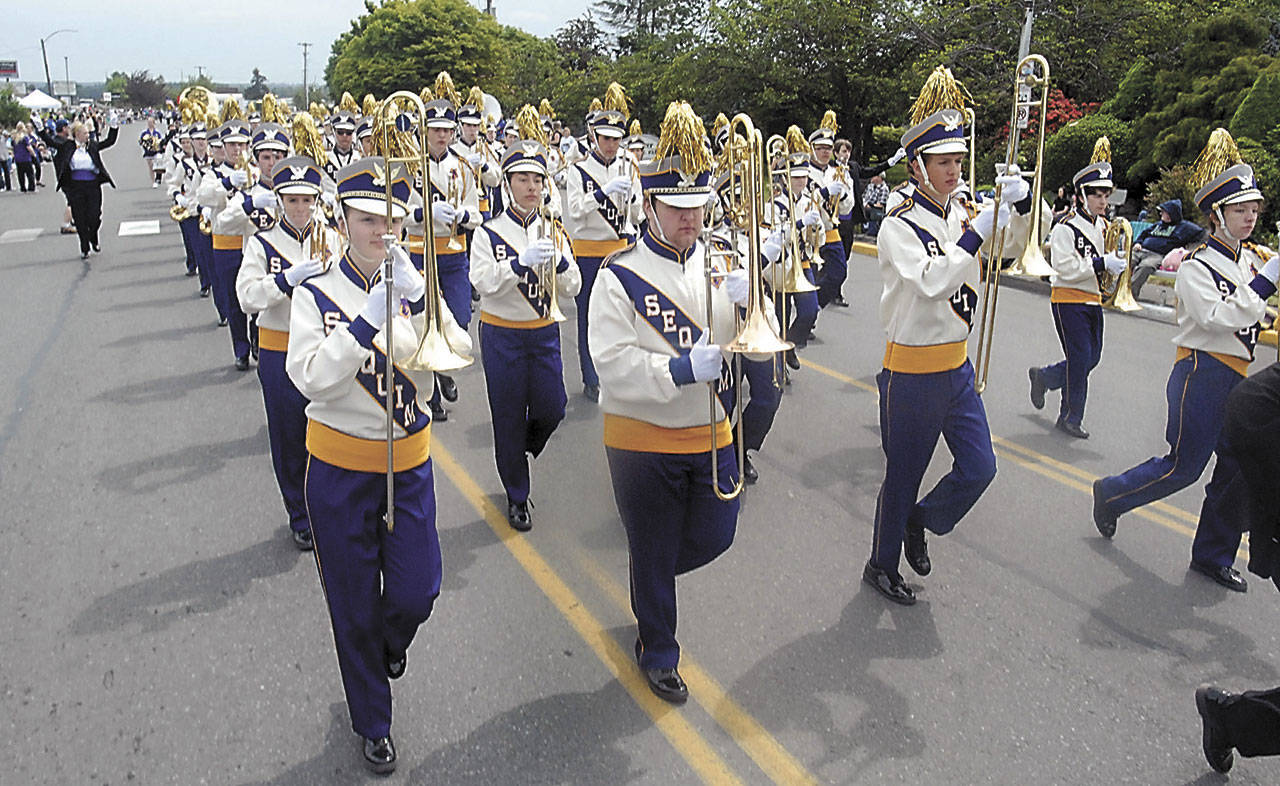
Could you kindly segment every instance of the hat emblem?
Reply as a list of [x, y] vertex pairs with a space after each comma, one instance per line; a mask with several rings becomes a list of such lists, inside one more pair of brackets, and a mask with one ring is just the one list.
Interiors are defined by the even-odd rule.
[[304, 179], [307, 169], [305, 166], [290, 166], [290, 171], [292, 179]]
[[1236, 179], [1238, 180], [1242, 187], [1247, 189], [1253, 187], [1253, 183], [1252, 183], [1250, 178], [1244, 175], [1239, 175]]
[[945, 110], [942, 114], [942, 119], [946, 131], [954, 131], [960, 126], [963, 116], [958, 111], [952, 110]]
[[386, 182], [386, 173], [384, 168], [376, 163], [374, 165], [374, 173], [371, 183], [376, 186], [385, 186]]

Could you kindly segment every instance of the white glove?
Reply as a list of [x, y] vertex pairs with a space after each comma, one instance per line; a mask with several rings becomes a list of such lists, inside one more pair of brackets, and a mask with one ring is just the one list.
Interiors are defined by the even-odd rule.
[[175, 204], [180, 207], [186, 208], [190, 206], [190, 202], [186, 196], [179, 193], [175, 195]]
[[828, 193], [831, 197], [838, 198], [844, 195], [846, 188], [843, 182], [838, 181], [834, 181], [827, 185], [827, 189]]
[[235, 168], [229, 176], [229, 180], [235, 188], [240, 188], [246, 185], [248, 181], [248, 174], [243, 170]]
[[336, 198], [335, 194], [325, 191], [320, 194], [321, 202], [332, 208], [336, 206]]
[[996, 186], [1001, 189], [1001, 201], [1005, 204], [1013, 204], [1024, 200], [1030, 192], [1030, 185], [1019, 175], [1001, 175], [996, 177]]
[[415, 302], [423, 297], [425, 293], [425, 280], [403, 247], [395, 242], [393, 235], [382, 235], [384, 244], [393, 261], [393, 267], [392, 274], [394, 291], [411, 303]]
[[1114, 252], [1103, 255], [1103, 264], [1106, 271], [1113, 275], [1118, 275], [1123, 272], [1126, 266], [1126, 261], [1123, 256], [1118, 252]]
[[432, 217], [435, 222], [445, 224], [451, 224], [457, 215], [458, 211], [451, 203], [443, 201], [438, 201], [433, 203], [432, 208]]
[[1002, 202], [998, 205], [999, 211], [997, 215], [997, 205], [993, 202], [989, 202], [977, 216], [973, 223], [973, 228], [985, 242], [992, 236], [994, 230], [1004, 228], [1008, 224], [1011, 217], [1011, 211], [1007, 203]]
[[726, 293], [731, 301], [738, 306], [746, 306], [749, 295], [749, 273], [744, 269], [736, 269], [726, 275], [723, 279]]
[[900, 147], [888, 160], [888, 166], [894, 166], [906, 157], [906, 152], [904, 148]]
[[256, 193], [252, 197], [252, 203], [255, 208], [260, 209], [269, 209], [277, 207], [278, 201], [276, 194], [272, 191], [265, 191]]
[[527, 269], [534, 269], [543, 268], [555, 258], [555, 243], [549, 238], [544, 238], [535, 241], [519, 254], [518, 264]]
[[295, 287], [301, 282], [313, 276], [317, 275], [323, 271], [323, 264], [320, 260], [314, 259], [310, 259], [306, 261], [292, 266], [284, 271], [284, 276], [286, 281], [291, 287]]
[[814, 226], [821, 223], [821, 215], [817, 209], [812, 209], [803, 214], [801, 220], [801, 224], [806, 227]]
[[602, 189], [606, 196], [611, 197], [628, 193], [632, 187], [632, 181], [629, 176], [621, 175], [610, 180]]
[[722, 352], [718, 346], [707, 344], [707, 333], [704, 331], [689, 352], [692, 374], [696, 382], [709, 382], [719, 378], [723, 360]]
[[380, 330], [385, 326], [387, 314], [386, 293], [385, 281], [379, 280], [371, 287], [365, 304], [359, 315], [374, 328]]
[[472, 168], [478, 168], [484, 163], [484, 158], [482, 154], [473, 152], [466, 155], [466, 159]]
[[1275, 286], [1280, 278], [1280, 256], [1272, 256], [1264, 266], [1260, 273], [1263, 276]]
[[786, 236], [785, 230], [778, 229], [773, 231], [762, 246], [761, 252], [766, 259], [771, 263], [776, 263], [781, 256], [784, 247]]
[[575, 141], [572, 137], [565, 136], [560, 139], [559, 148], [562, 154], [568, 154], [572, 148]]

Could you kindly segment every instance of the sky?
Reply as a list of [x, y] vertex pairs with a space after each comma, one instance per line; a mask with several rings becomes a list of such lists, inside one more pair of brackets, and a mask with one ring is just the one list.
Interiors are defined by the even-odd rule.
[[[333, 42], [364, 9], [363, 0], [271, 0], [267, 3], [242, 0], [218, 0], [208, 3], [157, 2], [153, 0], [53, 0], [49, 2], [16, 3], [4, 11], [4, 24], [0, 26], [0, 60], [18, 60], [19, 80], [42, 84], [45, 79], [39, 39], [61, 28], [71, 29], [47, 39], [48, 66], [52, 80], [64, 79], [64, 65], [72, 81], [101, 82], [112, 72], [146, 70], [173, 83], [198, 72], [197, 65], [215, 81], [247, 83], [255, 66], [272, 82], [298, 83], [302, 82], [302, 42], [310, 41], [309, 80], [319, 82]], [[498, 21], [545, 37], [589, 8], [592, 0], [556, 0], [539, 2], [494, 0]], [[484, 0], [469, 0], [474, 7], [483, 8]], [[270, 9], [270, 17], [261, 15], [264, 8]]]

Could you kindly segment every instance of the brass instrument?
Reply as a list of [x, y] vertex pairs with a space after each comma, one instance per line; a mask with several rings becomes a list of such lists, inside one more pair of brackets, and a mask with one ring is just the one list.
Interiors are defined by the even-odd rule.
[[[828, 214], [834, 218], [838, 218], [839, 214], [839, 202], [843, 196], [831, 196], [828, 210]], [[837, 164], [835, 168], [835, 180], [839, 181], [843, 183], [847, 170], [845, 166]]]
[[176, 203], [169, 208], [169, 217], [176, 222], [180, 222], [192, 217], [188, 207]]
[[966, 129], [966, 141], [968, 145], [968, 184], [971, 195], [976, 195], [977, 186], [976, 179], [976, 113], [972, 108], [967, 106], [963, 108], [964, 121]]
[[1133, 231], [1129, 221], [1119, 216], [1108, 223], [1104, 235], [1104, 253], [1111, 253], [1123, 248], [1125, 268], [1117, 277], [1104, 270], [1098, 275], [1103, 307], [1126, 312], [1137, 311], [1143, 309], [1133, 296], [1131, 291]]
[[[766, 311], [760, 236], [765, 197], [766, 171], [763, 137], [746, 114], [740, 112], [730, 121], [727, 166], [730, 179], [726, 209], [734, 238], [729, 254], [730, 259], [737, 259], [736, 231], [745, 230], [747, 237], [747, 257], [745, 263], [749, 281], [748, 301], [736, 335], [723, 349], [735, 355], [732, 368], [734, 385], [740, 388], [741, 370], [738, 354], [774, 354], [792, 349], [794, 345], [781, 339], [770, 325]], [[719, 499], [726, 501], [736, 498], [745, 487], [741, 475], [728, 492], [720, 488], [714, 426], [717, 412], [717, 380], [708, 382], [711, 437], [712, 488]], [[713, 270], [711, 264], [714, 255], [708, 244], [705, 248], [705, 291], [707, 344], [714, 345], [713, 279], [727, 275]], [[743, 435], [743, 396], [736, 395], [737, 461], [740, 468], [745, 464], [745, 445]], [[745, 145], [733, 143], [740, 128]]]
[[450, 227], [450, 236], [447, 243], [447, 247], [450, 252], [459, 252], [467, 250], [464, 244], [459, 237], [457, 211], [460, 207], [462, 197], [461, 193], [463, 189], [458, 185], [459, 169], [451, 169], [449, 175], [449, 182], [447, 196], [448, 201], [455, 209], [455, 215]]
[[[412, 357], [398, 365], [410, 370], [450, 371], [468, 366], [473, 362], [472, 358], [454, 351], [445, 335], [441, 313], [441, 297], [434, 243], [433, 221], [427, 219], [424, 230], [425, 234], [422, 273], [425, 279], [424, 312], [425, 323], [422, 337]], [[386, 98], [377, 108], [376, 116], [380, 125], [382, 148], [386, 153], [385, 198], [386, 217], [388, 232], [393, 225], [393, 165], [416, 163], [424, 174], [429, 172], [428, 146], [425, 122], [418, 125], [418, 143], [416, 147], [411, 146], [406, 155], [394, 156], [392, 134], [397, 128], [406, 130], [412, 127], [412, 122], [401, 109], [401, 101], [416, 109], [418, 118], [426, 118], [425, 108], [420, 98], [410, 91], [397, 91]], [[388, 379], [386, 387], [387, 492], [386, 517], [388, 532], [394, 531], [394, 428], [395, 386]], [[388, 377], [393, 374], [394, 348], [392, 326], [397, 313], [393, 274], [393, 261], [389, 250], [382, 267], [387, 301], [387, 321], [384, 329]], [[394, 115], [388, 119], [388, 110]]]
[[[1004, 173], [1021, 174], [1017, 164], [1022, 129], [1027, 127], [1031, 108], [1038, 107], [1040, 111], [1036, 162], [1032, 190], [1031, 237], [1023, 253], [1010, 269], [1009, 273], [1033, 276], [1052, 275], [1052, 269], [1044, 259], [1039, 240], [1041, 164], [1043, 158], [1049, 87], [1049, 64], [1043, 56], [1032, 54], [1020, 60], [1015, 73], [1014, 97], [1004, 169]], [[983, 289], [978, 318], [978, 340], [975, 361], [975, 390], [980, 394], [984, 391], [989, 373], [1002, 261], [1007, 227], [994, 232], [986, 254]], [[1002, 186], [997, 184], [993, 197], [997, 220], [1002, 196]], [[1039, 101], [1033, 99], [1032, 92], [1035, 87], [1042, 88]]]
[[545, 288], [549, 285], [549, 301], [544, 317], [555, 322], [565, 322], [566, 318], [561, 311], [558, 304], [558, 287], [556, 279], [556, 268], [563, 254], [562, 233], [552, 215], [549, 204], [550, 192], [548, 187], [544, 184], [544, 190], [537, 209], [539, 219], [537, 231], [538, 239], [552, 238], [555, 246], [556, 256], [547, 266], [545, 270], [538, 271], [540, 285]]
[[252, 164], [249, 152], [246, 150], [240, 153], [234, 166], [235, 169], [245, 172], [248, 179], [244, 186], [240, 189], [246, 192], [258, 183], [261, 174], [259, 168]]
[[199, 219], [198, 227], [200, 232], [206, 236], [212, 234], [212, 225], [210, 219], [201, 212]]

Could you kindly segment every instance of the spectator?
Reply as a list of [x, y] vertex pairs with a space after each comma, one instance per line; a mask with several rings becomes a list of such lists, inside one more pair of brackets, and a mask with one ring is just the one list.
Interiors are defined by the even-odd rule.
[[[59, 177], [66, 165], [66, 160], [77, 148], [71, 136], [70, 125], [65, 119], [59, 119], [53, 126], [53, 132], [42, 129], [38, 132], [44, 143], [54, 149], [54, 161], [55, 177]], [[76, 234], [76, 229], [73, 222], [73, 212], [71, 206], [70, 193], [63, 188], [64, 194], [68, 203], [64, 213], [63, 222], [60, 230], [60, 234]]]
[[1074, 209], [1075, 203], [1074, 187], [1070, 184], [1062, 185], [1058, 189], [1052, 206], [1053, 220], [1054, 225], [1064, 218]]
[[871, 179], [863, 195], [864, 209], [867, 221], [866, 233], [874, 237], [878, 234], [879, 226], [885, 214], [885, 209], [889, 195], [889, 189], [882, 175], [877, 173]]
[[35, 191], [35, 181], [34, 160], [37, 153], [33, 136], [29, 133], [26, 124], [19, 122], [13, 138], [13, 157], [16, 167], [21, 192], [27, 193]]
[[1135, 299], [1148, 277], [1159, 267], [1166, 254], [1177, 248], [1184, 247], [1200, 237], [1205, 231], [1197, 224], [1183, 219], [1181, 199], [1171, 199], [1159, 205], [1160, 221], [1144, 230], [1134, 241], [1132, 258], [1133, 270], [1131, 290]]
[[10, 133], [7, 129], [0, 132], [0, 187], [5, 191], [11, 191], [10, 163], [12, 156], [12, 145]]

